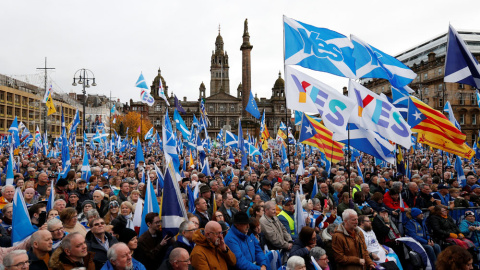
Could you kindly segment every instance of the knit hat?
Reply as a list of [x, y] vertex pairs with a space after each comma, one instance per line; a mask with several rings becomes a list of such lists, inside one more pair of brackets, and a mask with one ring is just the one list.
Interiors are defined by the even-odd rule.
[[419, 215], [423, 213], [422, 212], [419, 208], [412, 208], [411, 210], [411, 214], [413, 218], [415, 218]]
[[82, 204], [82, 210], [86, 204], [90, 204], [95, 210], [96, 207], [95, 202], [92, 200], [85, 200]]
[[128, 228], [124, 228], [119, 234], [119, 242], [124, 242], [122, 243], [128, 244], [133, 238], [137, 236], [136, 232], [133, 230]]
[[61, 178], [57, 181], [56, 186], [60, 187], [64, 187], [64, 186], [68, 185], [68, 181], [64, 178]]
[[200, 194], [206, 193], [211, 191], [210, 187], [207, 185], [202, 185], [199, 190], [200, 192]]
[[465, 217], [470, 216], [475, 216], [474, 212], [470, 211], [466, 211], [465, 213]]

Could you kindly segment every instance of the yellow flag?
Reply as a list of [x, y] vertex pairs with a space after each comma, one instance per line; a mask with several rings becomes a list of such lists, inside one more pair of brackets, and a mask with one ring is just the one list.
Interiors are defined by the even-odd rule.
[[56, 111], [51, 94], [49, 94], [48, 99], [46, 103], [46, 105], [48, 109], [47, 116], [49, 116], [54, 113], [56, 113]]

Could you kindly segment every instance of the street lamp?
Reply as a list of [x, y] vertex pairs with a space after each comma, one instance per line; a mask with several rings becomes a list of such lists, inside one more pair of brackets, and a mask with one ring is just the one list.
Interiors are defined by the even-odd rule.
[[86, 103], [86, 88], [90, 88], [90, 80], [92, 80], [92, 82], [91, 86], [96, 86], [94, 73], [91, 70], [83, 68], [81, 69], [80, 69], [75, 72], [72, 85], [77, 87], [77, 83], [82, 84], [83, 88], [82, 90], [83, 96], [83, 117], [82, 124], [83, 132], [85, 132], [85, 125]]

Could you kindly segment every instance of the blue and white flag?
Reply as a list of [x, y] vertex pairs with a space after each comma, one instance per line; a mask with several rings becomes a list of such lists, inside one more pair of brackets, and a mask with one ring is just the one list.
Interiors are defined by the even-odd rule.
[[238, 136], [227, 130], [225, 133], [226, 134], [225, 139], [225, 144], [226, 148], [228, 146], [238, 148]]
[[164, 155], [167, 162], [167, 164], [170, 159], [172, 160], [175, 171], [175, 173], [179, 173], [180, 162], [179, 157], [177, 151], [177, 145], [175, 135], [174, 135], [171, 122], [168, 116], [168, 111], [167, 109], [164, 119], [165, 119], [164, 124], [162, 131]]
[[462, 188], [466, 186], [466, 177], [465, 177], [462, 165], [462, 161], [460, 157], [458, 155], [455, 162], [455, 170], [457, 173], [457, 179], [458, 183], [462, 186]]
[[164, 187], [164, 178], [163, 174], [156, 164], [154, 164], [155, 174], [156, 172], [157, 178], [157, 187], [163, 189]]
[[341, 34], [326, 28], [320, 28], [300, 22], [284, 16], [284, 43], [285, 65], [299, 65], [314, 70], [326, 72], [336, 75], [356, 79], [355, 70], [355, 60], [352, 55], [353, 51], [353, 45], [347, 37]]
[[[370, 130], [366, 130], [354, 124], [349, 124], [350, 134], [350, 146], [360, 151], [392, 164], [395, 164], [395, 157], [392, 153], [394, 150], [394, 146], [389, 142], [385, 139], [376, 133]], [[348, 144], [348, 140], [339, 141], [342, 143]]]
[[245, 151], [245, 143], [243, 135], [243, 132], [241, 124], [241, 119], [239, 119], [238, 132], [238, 140], [237, 144], [241, 154], [241, 168], [244, 169], [247, 164], [247, 155]]
[[185, 140], [189, 140], [189, 138], [191, 135], [191, 133], [178, 111], [175, 108], [173, 118], [176, 124], [176, 129], [182, 132], [182, 136]]
[[288, 156], [286, 152], [285, 146], [282, 143], [281, 156], [282, 160], [281, 161], [281, 167], [283, 168], [282, 170], [282, 172], [284, 168], [285, 170], [289, 167], [289, 163]]
[[364, 182], [364, 180], [365, 180], [360, 166], [358, 162], [358, 160], [356, 160], [357, 172], [358, 176], [360, 176]]
[[166, 103], [169, 108], [170, 106], [170, 105], [167, 98], [165, 94], [165, 90], [162, 82], [162, 79], [159, 79], [159, 85], [158, 94], [160, 98], [164, 99], [164, 100]]
[[445, 61], [445, 73], [444, 82], [462, 83], [473, 86], [478, 89], [480, 89], [480, 66], [476, 59], [469, 50], [466, 44], [455, 29], [449, 24], [448, 42], [447, 45], [447, 51]]
[[370, 45], [353, 35], [351, 35], [351, 40], [354, 45], [353, 56], [355, 58], [356, 74], [358, 78], [380, 78], [388, 80], [393, 87], [403, 87], [409, 84], [417, 75], [413, 71], [400, 61]]
[[13, 151], [10, 151], [9, 157], [7, 165], [6, 180], [6, 185], [13, 185], [14, 181], [14, 171], [13, 173], [14, 164]]
[[137, 146], [135, 158], [135, 168], [137, 168], [140, 161], [141, 162], [145, 162], [143, 151], [142, 145], [141, 141], [140, 141], [137, 136]]
[[410, 237], [401, 237], [394, 240], [399, 241], [403, 243], [411, 249], [420, 255], [421, 258], [426, 270], [430, 270], [434, 268], [426, 252], [420, 243], [414, 239]]
[[205, 176], [210, 177], [212, 176], [211, 173], [209, 164], [208, 159], [209, 158], [205, 158], [205, 159], [202, 166], [202, 171], [201, 171]]
[[480, 109], [480, 94], [479, 90], [476, 90], [475, 92], [476, 96], [477, 104], [479, 107]]
[[141, 94], [141, 102], [143, 103], [145, 103], [149, 106], [153, 106], [154, 102], [154, 98], [150, 95], [149, 91], [149, 87], [148, 87], [143, 75], [144, 74], [140, 74], [135, 86], [142, 89]]
[[[153, 212], [159, 214], [160, 210], [156, 195], [155, 196], [155, 191], [151, 182], [149, 175], [148, 176], [146, 186], [145, 185], [146, 190], [143, 209], [142, 212], [142, 217], [139, 235], [141, 235], [148, 230], [148, 227], [145, 221], [145, 216], [149, 213]], [[143, 175], [145, 175], [145, 171], [144, 170]]]
[[12, 134], [13, 144], [13, 149], [15, 149], [19, 147], [20, 145], [20, 140], [19, 133], [17, 116], [16, 115], [9, 129], [8, 128], [8, 132]]
[[69, 132], [70, 133], [76, 133], [77, 128], [80, 123], [80, 120], [79, 113], [78, 109], [77, 109], [71, 126]]
[[312, 188], [311, 196], [309, 197], [314, 198], [317, 193], [318, 195], [319, 190], [318, 189], [318, 182], [316, 177], [312, 179], [314, 181], [313, 186], [313, 190]]
[[260, 117], [260, 113], [254, 97], [253, 96], [251, 91], [250, 90], [249, 100], [245, 109], [248, 112], [257, 119], [261, 118]]
[[21, 241], [36, 232], [31, 223], [30, 217], [23, 197], [20, 188], [17, 188], [15, 192], [13, 203], [12, 232], [11, 230], [12, 245], [15, 246], [21, 243]]
[[53, 208], [55, 200], [55, 195], [54, 182], [56, 182], [52, 180], [50, 184], [51, 187], [50, 196], [49, 196], [46, 208], [46, 211], [47, 213]]
[[83, 158], [83, 161], [81, 169], [81, 179], [82, 179], [88, 182], [91, 176], [91, 167], [90, 169], [88, 154], [85, 147]]
[[410, 100], [409, 96], [411, 96], [409, 94], [394, 87], [391, 88], [393, 102], [392, 103], [398, 110], [401, 114], [404, 119], [407, 119], [408, 113], [409, 100]]
[[165, 172], [165, 177], [163, 197], [162, 210], [162, 232], [172, 235], [176, 235], [178, 233], [178, 229], [181, 223], [185, 220], [187, 220], [187, 214], [184, 205], [183, 200], [180, 193], [180, 189], [174, 175], [175, 173], [172, 162], [169, 162], [167, 168]]
[[452, 107], [449, 101], [447, 101], [443, 109], [444, 112], [448, 113], [448, 118], [451, 123], [454, 124], [457, 129], [461, 131], [461, 127], [457, 120], [456, 119], [454, 115]]
[[[297, 189], [295, 199], [295, 221], [294, 219], [295, 227], [297, 235], [299, 234], [302, 228], [306, 226], [304, 214], [303, 216], [303, 210], [300, 197], [299, 191]], [[316, 178], [315, 181], [316, 183]]]
[[145, 135], [144, 140], [145, 138], [145, 141], [152, 139], [154, 136], [154, 128], [152, 127]]
[[401, 145], [407, 149], [411, 148], [411, 132], [410, 127], [406, 121], [401, 115], [397, 108], [396, 108], [385, 98], [378, 95], [354, 81], [350, 79], [349, 88], [349, 97], [357, 102], [357, 104], [351, 114], [349, 122], [368, 130], [376, 132], [383, 137], [389, 140]]
[[235, 160], [231, 149], [229, 151], [229, 157], [227, 158], [227, 162], [229, 162], [233, 165], [235, 164]]
[[259, 150], [259, 149], [256, 148], [253, 144], [249, 144], [249, 156], [261, 156], [261, 154]]

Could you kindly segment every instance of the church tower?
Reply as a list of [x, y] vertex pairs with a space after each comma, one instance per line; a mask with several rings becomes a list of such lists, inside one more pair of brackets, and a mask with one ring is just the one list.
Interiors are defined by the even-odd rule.
[[214, 95], [218, 93], [223, 92], [230, 95], [229, 80], [229, 69], [228, 56], [224, 48], [224, 44], [222, 36], [220, 34], [220, 26], [219, 31], [215, 44], [215, 50], [212, 54], [211, 59], [211, 66], [210, 70], [211, 72], [210, 91], [210, 95]]
[[250, 53], [253, 47], [250, 43], [249, 39], [250, 37], [248, 31], [248, 20], [246, 19], [244, 23], [243, 43], [240, 48], [242, 52], [242, 92], [241, 96], [242, 100], [242, 116], [246, 115], [245, 109], [248, 103], [251, 87], [251, 66]]

